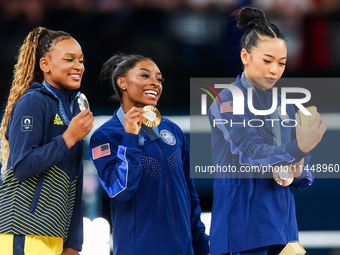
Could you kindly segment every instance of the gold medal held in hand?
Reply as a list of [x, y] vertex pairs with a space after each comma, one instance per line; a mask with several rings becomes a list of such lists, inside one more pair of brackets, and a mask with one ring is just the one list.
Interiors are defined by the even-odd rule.
[[148, 105], [144, 107], [143, 120], [142, 120], [144, 125], [151, 128], [158, 126], [161, 121], [161, 115], [157, 108], [153, 106], [149, 105]]
[[293, 182], [294, 178], [294, 173], [291, 168], [291, 166], [281, 166], [279, 167], [275, 167], [273, 171], [273, 177], [277, 184], [278, 184], [285, 187], [290, 185]]

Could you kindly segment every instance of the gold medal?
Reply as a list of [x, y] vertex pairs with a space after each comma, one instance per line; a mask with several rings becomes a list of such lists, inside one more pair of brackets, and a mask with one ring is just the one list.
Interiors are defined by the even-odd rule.
[[143, 118], [143, 124], [148, 127], [152, 128], [158, 126], [161, 121], [161, 115], [157, 108], [153, 106], [149, 105], [148, 105], [143, 108], [144, 109]]
[[285, 187], [290, 185], [293, 182], [294, 178], [294, 173], [291, 169], [291, 168], [290, 164], [289, 166], [285, 166], [275, 167], [273, 173], [273, 177], [277, 184], [278, 184]]

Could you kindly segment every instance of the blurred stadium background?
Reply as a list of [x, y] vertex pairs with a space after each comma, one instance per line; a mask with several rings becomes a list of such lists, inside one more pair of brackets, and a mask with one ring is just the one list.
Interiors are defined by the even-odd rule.
[[[284, 77], [333, 78], [340, 78], [340, 0], [335, 0], [0, 0], [0, 75], [1, 79], [0, 94], [0, 106], [4, 109], [11, 82], [13, 68], [19, 47], [30, 30], [37, 26], [44, 26], [51, 29], [68, 31], [81, 44], [86, 60], [86, 69], [82, 84], [81, 91], [86, 94], [96, 119], [96, 126], [108, 119], [119, 105], [110, 99], [112, 89], [108, 82], [99, 78], [101, 66], [109, 57], [118, 52], [142, 54], [152, 58], [160, 68], [165, 78], [164, 89], [158, 108], [162, 114], [179, 122], [190, 143], [189, 124], [190, 78], [197, 77], [235, 77], [243, 71], [239, 55], [239, 42], [243, 32], [235, 27], [236, 23], [230, 16], [231, 12], [242, 6], [251, 5], [262, 8], [266, 13], [270, 21], [279, 25], [287, 39], [289, 53]], [[296, 192], [297, 217], [301, 234], [301, 240], [309, 255], [340, 255], [340, 179], [316, 179], [312, 187], [303, 192]], [[312, 163], [340, 164], [340, 100], [340, 84], [317, 84], [310, 88], [312, 99], [321, 114], [326, 114], [332, 122], [322, 141], [312, 152]], [[96, 218], [101, 217], [109, 221], [109, 200], [100, 187], [86, 147], [85, 153], [84, 206], [84, 215], [88, 226], [92, 220], [107, 228], [105, 224]], [[201, 199], [201, 207], [204, 212], [210, 212], [213, 200], [212, 193], [213, 179], [195, 179], [196, 187]], [[198, 134], [200, 139], [205, 140], [208, 147], [210, 143], [209, 129]], [[206, 218], [209, 223], [209, 213]]]

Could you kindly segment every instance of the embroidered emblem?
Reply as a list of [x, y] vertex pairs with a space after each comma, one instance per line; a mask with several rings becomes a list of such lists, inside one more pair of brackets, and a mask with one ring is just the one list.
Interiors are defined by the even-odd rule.
[[174, 136], [170, 131], [166, 130], [161, 130], [160, 132], [160, 136], [163, 141], [167, 144], [172, 146], [176, 144], [176, 140]]
[[106, 156], [111, 154], [110, 149], [109, 143], [107, 143], [96, 147], [92, 149], [92, 152], [93, 160], [98, 159], [98, 158]]
[[54, 125], [66, 125], [64, 123], [58, 114], [56, 113], [54, 121]]
[[21, 122], [21, 131], [32, 131], [33, 129], [33, 117], [29, 116], [23, 116]]

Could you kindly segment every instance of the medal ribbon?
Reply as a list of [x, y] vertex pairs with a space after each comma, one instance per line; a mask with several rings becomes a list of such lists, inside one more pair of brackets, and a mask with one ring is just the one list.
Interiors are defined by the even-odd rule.
[[[61, 100], [56, 93], [52, 90], [51, 85], [50, 85], [45, 81], [44, 80], [42, 85], [51, 93], [58, 99], [59, 103], [59, 110], [60, 116], [65, 124], [65, 125], [69, 126], [70, 122], [70, 121], [66, 114]], [[70, 109], [72, 114], [73, 114], [73, 111], [74, 99], [71, 103]], [[79, 91], [76, 95], [76, 97], [79, 97], [81, 93]]]

